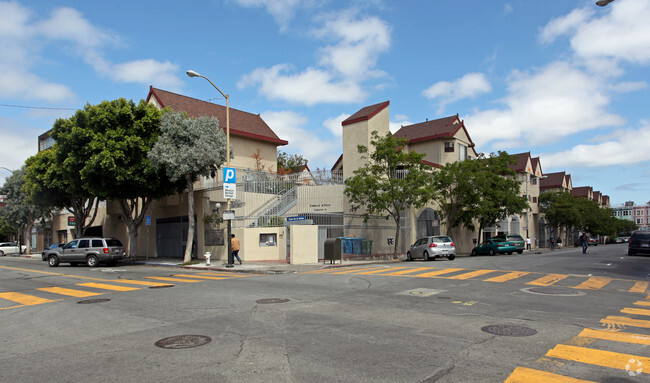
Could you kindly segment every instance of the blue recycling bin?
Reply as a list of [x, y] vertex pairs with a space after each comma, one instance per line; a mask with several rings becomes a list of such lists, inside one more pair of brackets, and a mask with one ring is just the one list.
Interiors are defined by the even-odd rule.
[[353, 253], [353, 242], [350, 240], [353, 238], [341, 237], [341, 239], [342, 253], [346, 253], [349, 254]]
[[352, 243], [352, 253], [355, 254], [362, 254], [362, 244], [363, 238], [350, 238], [350, 239]]

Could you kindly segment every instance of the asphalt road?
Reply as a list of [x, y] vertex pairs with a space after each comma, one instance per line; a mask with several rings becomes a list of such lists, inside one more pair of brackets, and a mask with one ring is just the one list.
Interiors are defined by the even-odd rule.
[[120, 266], [109, 268], [68, 267], [51, 268], [37, 258], [0, 257], [0, 382], [490, 382], [541, 381], [648, 382], [650, 374], [650, 257], [627, 257], [624, 244], [591, 247], [585, 256], [576, 248], [544, 253], [503, 256], [461, 257], [453, 261], [410, 262], [317, 270], [305, 273], [269, 275], [226, 273], [151, 266]]

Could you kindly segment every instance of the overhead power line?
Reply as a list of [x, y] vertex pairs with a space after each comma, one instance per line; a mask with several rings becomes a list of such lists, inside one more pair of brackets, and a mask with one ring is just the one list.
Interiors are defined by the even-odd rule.
[[21, 108], [31, 109], [52, 110], [78, 110], [74, 108], [66, 108], [50, 107], [30, 106], [18, 105], [4, 104], [0, 104], [0, 106], [6, 107]]

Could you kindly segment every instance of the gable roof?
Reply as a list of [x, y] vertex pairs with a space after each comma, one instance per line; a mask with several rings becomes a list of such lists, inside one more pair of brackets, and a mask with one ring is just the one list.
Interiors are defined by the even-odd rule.
[[[530, 152], [526, 152], [524, 153], [512, 154], [512, 156], [515, 156], [516, 162], [515, 164], [507, 165], [516, 172], [520, 173], [521, 172], [529, 172], [534, 174], [534, 169], [530, 155]], [[531, 165], [531, 169], [526, 169], [529, 164]]]
[[576, 187], [572, 189], [572, 194], [577, 197], [582, 197], [590, 199], [593, 199], [593, 188], [590, 186], [585, 186], [581, 187]]
[[543, 176], [543, 172], [541, 166], [540, 157], [532, 157], [531, 159], [531, 163], [533, 168], [534, 174], [537, 175], [537, 171], [539, 168], [539, 176]]
[[447, 117], [401, 127], [394, 135], [394, 137], [407, 139], [410, 143], [414, 143], [428, 141], [446, 137], [452, 138], [461, 128], [465, 131], [470, 143], [470, 147], [474, 148], [475, 146], [464, 124], [464, 121], [459, 119], [459, 114]]
[[389, 106], [390, 101], [386, 101], [384, 102], [365, 107], [361, 109], [346, 119], [342, 122], [342, 126], [350, 125], [359, 122], [368, 120], [377, 114], [382, 110]]
[[546, 177], [541, 179], [540, 184], [540, 189], [557, 188], [567, 188], [566, 180], [567, 182], [565, 171], [562, 172], [552, 173], [546, 174]]
[[[153, 97], [158, 105], [162, 108], [169, 107], [176, 111], [182, 111], [186, 112], [188, 116], [193, 118], [204, 116], [216, 117], [225, 131], [226, 127], [226, 107], [159, 89], [150, 86], [150, 90], [146, 100], [148, 103]], [[275, 133], [262, 119], [259, 114], [253, 114], [229, 107], [230, 131], [231, 135], [249, 138], [256, 140], [263, 141], [278, 145], [287, 145], [288, 141], [280, 139]]]

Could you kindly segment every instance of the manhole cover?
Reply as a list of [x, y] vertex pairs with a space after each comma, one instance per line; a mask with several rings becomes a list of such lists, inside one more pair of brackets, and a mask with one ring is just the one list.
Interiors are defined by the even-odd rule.
[[531, 328], [521, 326], [509, 325], [489, 325], [481, 328], [482, 331], [495, 335], [504, 336], [510, 336], [517, 337], [530, 336], [534, 335], [538, 332]]
[[160, 340], [155, 343], [156, 347], [167, 349], [181, 349], [197, 347], [210, 343], [212, 339], [210, 337], [201, 335], [180, 335], [166, 338]]
[[585, 293], [575, 289], [565, 287], [557, 286], [543, 286], [539, 287], [535, 287], [527, 288], [522, 289], [522, 291], [535, 294], [548, 295], [567, 296], [571, 296], [584, 295]]
[[169, 285], [159, 285], [151, 286], [148, 288], [152, 289], [161, 288], [167, 288], [175, 286], [171, 284], [167, 284]]
[[76, 302], [79, 304], [92, 304], [96, 303], [107, 302], [111, 300], [109, 299], [87, 299], [89, 300], [84, 300]]
[[259, 304], [269, 304], [284, 303], [289, 301], [289, 299], [275, 298], [268, 298], [266, 299], [262, 299], [255, 301]]

